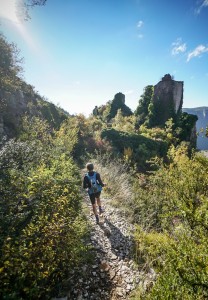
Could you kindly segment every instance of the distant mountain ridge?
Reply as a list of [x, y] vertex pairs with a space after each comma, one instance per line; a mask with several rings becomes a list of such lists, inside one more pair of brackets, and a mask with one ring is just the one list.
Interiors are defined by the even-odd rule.
[[208, 107], [204, 106], [203, 107], [189, 108], [183, 108], [182, 111], [187, 113], [190, 114], [196, 115], [198, 117], [198, 121], [196, 123], [196, 128], [198, 133], [197, 142], [197, 148], [200, 150], [208, 150], [208, 139], [205, 135], [205, 133], [201, 133], [200, 131], [203, 127], [204, 130], [208, 125]]

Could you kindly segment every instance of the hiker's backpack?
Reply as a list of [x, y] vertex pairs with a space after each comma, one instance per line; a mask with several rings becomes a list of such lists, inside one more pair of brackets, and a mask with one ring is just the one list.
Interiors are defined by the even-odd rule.
[[86, 175], [88, 178], [91, 184], [91, 186], [88, 190], [89, 195], [90, 194], [93, 194], [101, 191], [102, 190], [102, 186], [97, 183], [96, 174], [96, 172], [93, 172], [95, 173], [91, 176], [87, 173]]

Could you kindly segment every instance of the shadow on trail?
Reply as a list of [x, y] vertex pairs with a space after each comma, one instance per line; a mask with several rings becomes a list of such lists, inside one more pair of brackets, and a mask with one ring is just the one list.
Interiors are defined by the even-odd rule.
[[[108, 218], [108, 213], [104, 214], [104, 218], [100, 217], [100, 224], [96, 226], [94, 215], [87, 217], [94, 223], [90, 232], [90, 236], [87, 242], [89, 246], [90, 260], [74, 271], [73, 276], [66, 286], [71, 288], [68, 288], [68, 299], [73, 300], [79, 300], [83, 299], [90, 300], [110, 300], [123, 299], [120, 295], [116, 294], [124, 287], [119, 285], [124, 281], [119, 271], [124, 266], [122, 261], [119, 265], [120, 260], [129, 260], [133, 258], [133, 239], [127, 229], [122, 229], [124, 224], [125, 220], [118, 220], [115, 225], [111, 222], [110, 215]], [[91, 211], [91, 204], [88, 198], [85, 197], [86, 201], [86, 205]]]
[[107, 236], [110, 242], [111, 246], [111, 250], [113, 254], [114, 254], [120, 259], [124, 260], [125, 258], [128, 259], [132, 259], [134, 255], [133, 254], [133, 248], [134, 243], [133, 238], [132, 236], [128, 235], [125, 236], [118, 227], [117, 227], [112, 223], [111, 223], [107, 217], [105, 217], [104, 222], [104, 224], [100, 224], [101, 229], [103, 230], [105, 235]]
[[[94, 225], [90, 232], [90, 236], [87, 237], [86, 243], [89, 247], [88, 256], [88, 260], [86, 256], [86, 262], [72, 271], [72, 275], [66, 283], [64, 290], [68, 296], [67, 300], [111, 300], [112, 298], [113, 283], [110, 277], [109, 271], [101, 268], [102, 266], [101, 262], [105, 259], [108, 250], [104, 248], [102, 243], [104, 239], [99, 237], [99, 225]], [[86, 205], [91, 211], [91, 204], [85, 196]], [[93, 217], [93, 222], [95, 222], [94, 215]]]
[[106, 254], [104, 250], [103, 252], [102, 246], [99, 242], [96, 237], [92, 240], [91, 240], [93, 247], [90, 251], [90, 255], [91, 257], [89, 262], [77, 269], [74, 272], [73, 280], [68, 283], [67, 287], [71, 286], [70, 287], [70, 291], [68, 287], [68, 300], [111, 300], [112, 296], [113, 284], [108, 271], [101, 270], [101, 263], [104, 258]]

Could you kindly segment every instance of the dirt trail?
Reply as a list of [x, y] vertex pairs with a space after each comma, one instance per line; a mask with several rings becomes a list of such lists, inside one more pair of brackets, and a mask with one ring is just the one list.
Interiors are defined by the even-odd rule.
[[144, 277], [144, 272], [138, 269], [133, 259], [133, 238], [134, 226], [129, 224], [124, 214], [117, 208], [112, 207], [110, 204], [110, 200], [106, 199], [102, 201], [105, 211], [99, 225], [95, 223], [95, 217], [91, 212], [91, 205], [87, 196], [84, 201], [88, 208], [86, 214], [93, 228], [90, 239], [89, 244], [92, 248], [94, 259], [93, 265], [84, 265], [80, 270], [74, 270], [74, 274], [72, 274], [70, 291], [68, 293], [67, 297], [63, 298], [65, 300], [73, 299], [74, 300], [90, 299], [103, 300], [118, 300], [129, 299], [130, 294], [139, 284], [145, 285], [154, 279], [155, 275], [154, 271], [150, 269], [150, 273], [145, 275], [146, 279], [145, 282], [141, 282]]

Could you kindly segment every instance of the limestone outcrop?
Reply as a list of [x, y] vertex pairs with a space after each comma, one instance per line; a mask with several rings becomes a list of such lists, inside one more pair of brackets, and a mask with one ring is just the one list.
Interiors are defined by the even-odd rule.
[[198, 121], [196, 122], [197, 140], [197, 149], [202, 150], [208, 150], [208, 139], [205, 134], [206, 132], [206, 128], [208, 125], [208, 107], [196, 107], [194, 108], [183, 108], [183, 112], [185, 112], [189, 114], [195, 115], [198, 117]]
[[48, 121], [50, 125], [54, 127], [58, 126], [67, 116], [68, 114], [61, 109], [57, 107], [53, 104], [45, 100], [34, 91], [32, 86], [26, 84], [22, 84], [22, 89], [18, 89], [9, 91], [0, 87], [0, 144], [2, 143], [3, 137], [12, 138], [16, 136], [19, 129], [20, 123], [23, 116], [27, 114], [30, 118], [34, 116], [39, 117]]
[[120, 110], [121, 110], [123, 116], [129, 116], [133, 114], [131, 110], [125, 103], [125, 96], [123, 93], [119, 92], [120, 93], [115, 94], [114, 99], [107, 102], [107, 104], [99, 107], [95, 106], [95, 107], [93, 110], [93, 115], [95, 116], [99, 116], [105, 121], [110, 122], [116, 115], [119, 109]]

